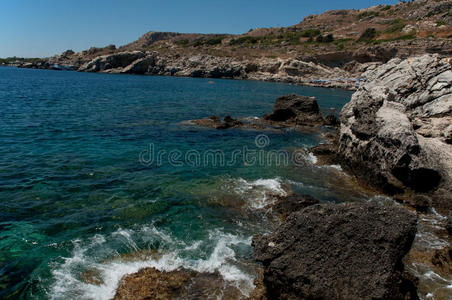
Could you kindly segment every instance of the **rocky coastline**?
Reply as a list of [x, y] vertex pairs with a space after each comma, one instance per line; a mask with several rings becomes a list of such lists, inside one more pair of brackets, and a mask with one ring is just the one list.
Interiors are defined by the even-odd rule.
[[[226, 35], [221, 37], [171, 33], [150, 32], [135, 42], [121, 47], [94, 48], [77, 53], [70, 50], [54, 57], [16, 64], [19, 68], [64, 70], [97, 73], [147, 75], [270, 81], [310, 86], [356, 90], [350, 102], [342, 109], [339, 119], [321, 112], [315, 98], [297, 95], [286, 95], [277, 99], [273, 111], [253, 121], [217, 116], [188, 121], [184, 124], [225, 130], [231, 129], [274, 130], [291, 127], [300, 130], [317, 130], [326, 126], [333, 132], [328, 142], [308, 150], [317, 158], [317, 164], [338, 165], [360, 184], [392, 198], [384, 201], [375, 200], [363, 203], [321, 203], [308, 195], [290, 195], [279, 198], [270, 211], [281, 220], [281, 225], [272, 233], [253, 237], [254, 260], [262, 266], [250, 299], [419, 299], [419, 290], [426, 289], [407, 267], [411, 261], [422, 261], [424, 265], [444, 277], [452, 275], [452, 111], [452, 84], [451, 1], [423, 0], [391, 6], [379, 6], [359, 11], [331, 11], [319, 16], [309, 16], [302, 23], [286, 28], [257, 29], [240, 36]], [[172, 299], [183, 298], [208, 299], [209, 295], [230, 299], [244, 298], [234, 286], [227, 287], [228, 294], [223, 294], [225, 283], [219, 274], [203, 274], [183, 269], [167, 272], [149, 268], [122, 278], [114, 299]], [[443, 221], [434, 228], [450, 243], [437, 249], [413, 249], [419, 227], [427, 222], [423, 215], [429, 211]], [[336, 37], [336, 43], [321, 41], [327, 34]], [[437, 292], [446, 299], [452, 294], [443, 291]]]
[[[312, 62], [308, 62], [295, 59], [285, 59], [279, 58], [267, 59], [245, 59], [241, 60], [228, 57], [220, 57], [208, 55], [183, 56], [179, 55], [167, 56], [155, 51], [127, 51], [98, 56], [91, 60], [83, 55], [79, 54], [65, 53], [57, 58], [35, 62], [31, 62], [17, 65], [21, 68], [65, 70], [72, 70], [82, 72], [96, 72], [114, 74], [152, 75], [201, 78], [213, 78], [248, 80], [253, 80], [288, 83], [309, 86], [315, 86], [355, 90], [359, 84], [359, 72], [352, 72], [336, 67], [334, 68]], [[375, 67], [375, 63], [360, 64], [360, 71]]]
[[[452, 168], [451, 160], [452, 74], [450, 60], [434, 55], [424, 55], [403, 60], [395, 59], [380, 67], [364, 74], [366, 80], [340, 114], [340, 123], [329, 124], [319, 110], [315, 99], [296, 95], [283, 96], [277, 99], [273, 112], [262, 117], [261, 124], [284, 127], [309, 126], [336, 126], [337, 136], [331, 138], [332, 142], [314, 147], [311, 151], [320, 158], [318, 163], [338, 164], [361, 183], [390, 196], [395, 200], [373, 200], [367, 203], [323, 204], [308, 195], [290, 195], [280, 198], [271, 209], [283, 221], [274, 233], [253, 237], [254, 257], [263, 267], [261, 274], [255, 281], [256, 289], [248, 299], [418, 299], [418, 288], [425, 289], [416, 277], [406, 269], [407, 263], [420, 260], [443, 276], [451, 276], [452, 250], [447, 247], [427, 252], [412, 247], [420, 223], [425, 222], [422, 214], [427, 210], [435, 209], [448, 217], [439, 233], [446, 236], [451, 234], [451, 212], [452, 204], [451, 178]], [[212, 127], [217, 129], [246, 128], [246, 124], [227, 116], [223, 122], [219, 117], [197, 120], [192, 125]], [[121, 293], [127, 292], [129, 278], [124, 278], [120, 286]], [[200, 274], [191, 274], [187, 280], [195, 283]], [[163, 276], [181, 276], [178, 272]], [[444, 290], [439, 295], [448, 295]]]
[[95, 47], [79, 52], [68, 50], [58, 55], [40, 59], [0, 59], [0, 65], [10, 65], [22, 68], [68, 70], [122, 74], [155, 75], [206, 78], [219, 78], [281, 82], [307, 86], [314, 86], [355, 90], [360, 86], [363, 73], [370, 71], [394, 58], [404, 59], [415, 56], [435, 53], [445, 57], [452, 55], [452, 20], [450, 12], [452, 0], [420, 0], [407, 2], [401, 1], [395, 5], [380, 5], [358, 10], [331, 10], [319, 15], [306, 16], [300, 23], [286, 27], [264, 28], [253, 29], [241, 35], [225, 34], [205, 34], [150, 31], [131, 43], [118, 47], [111, 45], [101, 48]]

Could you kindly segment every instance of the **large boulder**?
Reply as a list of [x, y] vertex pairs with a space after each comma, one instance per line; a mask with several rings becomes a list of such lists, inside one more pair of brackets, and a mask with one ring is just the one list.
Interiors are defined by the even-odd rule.
[[141, 58], [145, 57], [145, 53], [140, 51], [134, 51], [130, 52], [122, 52], [106, 55], [100, 56], [95, 58], [91, 61], [83, 65], [79, 69], [79, 71], [91, 72], [95, 72], [104, 71], [112, 69], [124, 68]]
[[366, 80], [341, 112], [341, 123], [339, 147], [339, 153], [344, 163], [354, 172], [368, 183], [375, 185], [390, 193], [397, 193], [407, 190], [419, 193], [434, 194], [433, 201], [440, 206], [452, 204], [452, 146], [451, 142], [452, 132], [452, 68], [449, 60], [443, 59], [436, 55], [425, 55], [404, 60], [394, 59], [374, 70], [364, 73]]
[[253, 237], [254, 254], [255, 259], [264, 264], [264, 280], [269, 298], [290, 299], [411, 299], [416, 299], [416, 293], [412, 283], [402, 278], [403, 268], [402, 259], [409, 251], [415, 236], [417, 220], [416, 216], [403, 208], [394, 204], [385, 204], [373, 202], [362, 204], [358, 203], [314, 205], [294, 213], [273, 234]]
[[122, 70], [121, 73], [138, 74], [143, 74], [148, 73], [150, 69], [154, 66], [155, 66], [156, 58], [155, 54], [144, 57], [145, 58], [140, 58], [133, 62]]
[[325, 122], [315, 97], [309, 97], [292, 94], [279, 97], [275, 102], [273, 112], [264, 116], [264, 119], [273, 122], [281, 122], [299, 125], [323, 125]]

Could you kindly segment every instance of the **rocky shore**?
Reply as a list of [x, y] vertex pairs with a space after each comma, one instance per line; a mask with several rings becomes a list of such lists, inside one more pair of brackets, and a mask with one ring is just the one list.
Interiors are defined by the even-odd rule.
[[[268, 59], [240, 59], [207, 55], [184, 56], [180, 55], [167, 56], [155, 51], [126, 51], [98, 56], [91, 60], [83, 54], [63, 54], [57, 58], [31, 63], [25, 63], [19, 66], [20, 68], [55, 69], [74, 70], [82, 72], [97, 72], [115, 74], [153, 75], [204, 78], [218, 78], [248, 80], [255, 80], [290, 83], [311, 86], [318, 86], [354, 90], [359, 84], [359, 79], [354, 78], [360, 74], [347, 71], [338, 67], [333, 68], [311, 62], [302, 61], [297, 59], [284, 59], [280, 58]], [[361, 65], [361, 70], [365, 70], [376, 65], [373, 63]]]
[[[337, 163], [365, 184], [372, 186], [421, 211], [434, 208], [447, 215], [452, 209], [451, 170], [452, 147], [450, 142], [452, 107], [451, 89], [452, 77], [450, 60], [442, 59], [436, 55], [426, 55], [403, 60], [395, 59], [375, 70], [364, 74], [366, 80], [342, 111], [338, 140], [334, 143], [318, 146], [312, 150], [330, 164]], [[402, 259], [410, 250], [416, 229], [416, 217], [404, 208], [395, 204], [382, 203], [356, 204], [332, 204], [316, 205], [294, 212], [274, 234], [254, 237], [255, 258], [264, 264], [264, 279], [269, 299], [417, 299], [416, 278], [404, 275]], [[452, 258], [450, 248], [426, 252], [421, 259], [418, 250], [411, 251], [406, 261], [420, 260], [446, 278], [451, 275], [450, 264]], [[450, 231], [450, 217], [444, 231]], [[441, 295], [449, 297], [446, 291], [441, 291]], [[384, 237], [387, 233], [391, 238]]]
[[[295, 95], [282, 96], [276, 100], [274, 111], [259, 119], [260, 129], [270, 126], [276, 127], [317, 126], [337, 126], [337, 135], [330, 144], [323, 144], [310, 150], [319, 157], [319, 163], [338, 164], [364, 184], [377, 189], [416, 209], [418, 214], [391, 200], [374, 200], [367, 203], [323, 204], [309, 196], [286, 195], [271, 205], [271, 210], [284, 221], [274, 233], [253, 237], [254, 258], [263, 265], [263, 273], [256, 280], [256, 289], [249, 299], [418, 299], [417, 288], [420, 280], [408, 272], [404, 266], [409, 262], [421, 261], [443, 276], [451, 276], [452, 251], [448, 247], [434, 250], [411, 249], [417, 231], [418, 215], [432, 208], [448, 215], [452, 207], [451, 161], [452, 157], [452, 68], [450, 60], [441, 58], [437, 55], [425, 55], [404, 60], [395, 59], [380, 67], [364, 74], [366, 80], [341, 112], [340, 125], [323, 116], [314, 98]], [[218, 116], [195, 121], [191, 124], [219, 129], [251, 127], [227, 115], [222, 121]], [[121, 290], [128, 289], [128, 284], [139, 273], [123, 280], [116, 299], [132, 299], [121, 295]], [[451, 234], [452, 217], [449, 216], [440, 234]], [[160, 280], [186, 274], [178, 272], [159, 276]], [[196, 281], [200, 274], [192, 274], [185, 280]], [[142, 271], [151, 273], [154, 279], [157, 270]], [[163, 289], [168, 289], [165, 282]]]
[[452, 67], [449, 59], [443, 59], [436, 55], [426, 55], [405, 60], [395, 59], [375, 70], [365, 73], [366, 83], [353, 95], [352, 99], [341, 111], [341, 125], [338, 151], [342, 164], [367, 183], [378, 187], [392, 195], [398, 195], [407, 202], [415, 204], [421, 201], [442, 211], [448, 213], [452, 207], [452, 79]]
[[307, 16], [302, 22], [288, 27], [266, 28], [259, 28], [240, 35], [224, 34], [196, 34], [169, 32], [148, 32], [134, 42], [118, 47], [111, 45], [101, 48], [95, 47], [79, 52], [68, 50], [58, 55], [42, 59], [0, 59], [0, 65], [7, 64], [25, 68], [30, 68], [123, 74], [155, 75], [210, 78], [220, 78], [282, 82], [303, 85], [356, 90], [361, 83], [362, 73], [370, 71], [394, 58], [404, 59], [419, 55], [436, 53], [445, 57], [452, 55], [452, 21], [450, 12], [452, 0], [420, 0], [405, 2], [401, 1], [395, 5], [380, 5], [358, 10], [332, 10], [319, 15]]
[[403, 277], [403, 268], [402, 259], [410, 250], [416, 231], [416, 216], [401, 207], [382, 203], [351, 203], [347, 204], [331, 204], [315, 205], [294, 213], [272, 234], [265, 236], [255, 236], [253, 242], [255, 259], [264, 265], [264, 282], [267, 289], [268, 299], [416, 299], [416, 291], [413, 283]]

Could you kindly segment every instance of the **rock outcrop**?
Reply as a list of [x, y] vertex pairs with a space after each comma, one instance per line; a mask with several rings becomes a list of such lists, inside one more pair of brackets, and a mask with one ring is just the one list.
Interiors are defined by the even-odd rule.
[[274, 107], [273, 112], [265, 115], [261, 118], [257, 118], [250, 120], [249, 118], [241, 120], [234, 119], [228, 115], [222, 120], [220, 116], [211, 116], [207, 118], [192, 120], [184, 123], [217, 129], [223, 129], [238, 128], [262, 130], [267, 130], [279, 128], [294, 127], [311, 130], [316, 126], [321, 126], [325, 125], [332, 126], [337, 126], [337, 118], [333, 115], [328, 115], [325, 119], [318, 105], [315, 97], [309, 97], [292, 94], [279, 97], [276, 101]]
[[443, 59], [436, 55], [425, 55], [404, 60], [394, 59], [374, 70], [364, 73], [366, 81], [353, 96], [351, 101], [341, 111], [341, 123], [339, 147], [339, 153], [344, 164], [367, 183], [381, 188], [386, 192], [394, 194], [408, 190], [419, 194], [434, 195], [431, 199], [432, 205], [447, 209], [452, 203], [452, 71], [450, 60]]
[[291, 195], [283, 197], [278, 197], [277, 201], [269, 206], [270, 208], [284, 220], [291, 214], [302, 209], [319, 203], [319, 200], [316, 199], [309, 195]]
[[273, 112], [264, 116], [265, 121], [280, 122], [290, 125], [306, 125], [310, 126], [319, 125], [324, 125], [325, 121], [318, 105], [315, 97], [309, 97], [292, 94], [290, 95], [282, 96], [277, 99], [274, 106]]
[[167, 299], [216, 299], [220, 297], [223, 299], [244, 299], [242, 293], [235, 287], [229, 284], [223, 280], [220, 274], [216, 273], [201, 273], [184, 269], [180, 269], [168, 272], [164, 271], [160, 271], [154, 268], [145, 268], [133, 274], [128, 275], [121, 279], [113, 300], [135, 300], [158, 299], [166, 300]]
[[78, 71], [93, 72], [98, 72], [110, 70], [114, 70], [120, 68], [124, 68], [131, 64], [135, 61], [144, 57], [145, 53], [138, 51], [131, 52], [123, 52], [107, 55], [100, 56], [85, 64], [80, 67]]
[[410, 248], [415, 236], [417, 220], [416, 216], [398, 205], [372, 202], [363, 204], [355, 203], [314, 205], [294, 213], [273, 234], [253, 237], [254, 257], [264, 265], [264, 281], [270, 299], [416, 299], [416, 293], [412, 284], [402, 278], [403, 268], [402, 260]]
[[237, 120], [232, 118], [231, 116], [227, 115], [221, 120], [220, 116], [213, 116], [206, 118], [189, 121], [189, 123], [200, 126], [213, 128], [216, 129], [226, 129], [242, 127], [243, 123]]
[[146, 268], [148, 269], [143, 269], [136, 273], [127, 276], [122, 279], [117, 290], [114, 298], [115, 300], [138, 299], [170, 299], [175, 298], [183, 292], [185, 286], [189, 283], [191, 278], [190, 273], [184, 271], [162, 272], [152, 268]]

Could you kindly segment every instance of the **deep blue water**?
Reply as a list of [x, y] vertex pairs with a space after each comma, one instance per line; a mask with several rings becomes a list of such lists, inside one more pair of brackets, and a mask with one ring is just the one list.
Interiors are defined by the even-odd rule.
[[[210, 116], [230, 114], [235, 117], [255, 117], [271, 111], [275, 100], [280, 95], [291, 93], [316, 96], [323, 111], [338, 110], [350, 99], [351, 93], [346, 91], [260, 82], [139, 76], [95, 74], [21, 69], [2, 67], [0, 71], [0, 298], [67, 299], [107, 299], [112, 297], [118, 280], [125, 274], [150, 265], [166, 271], [182, 267], [204, 272], [219, 272], [227, 282], [238, 287], [246, 294], [252, 287], [253, 271], [251, 235], [271, 230], [274, 225], [263, 206], [277, 196], [292, 190], [298, 193], [308, 193], [324, 201], [347, 201], [365, 197], [343, 182], [341, 172], [334, 168], [311, 166], [308, 154], [305, 165], [297, 166], [291, 161], [279, 165], [274, 162], [250, 163], [234, 153], [245, 148], [267, 154], [271, 151], [293, 151], [325, 142], [319, 134], [287, 130], [282, 132], [243, 130], [237, 129], [221, 131], [185, 125], [184, 121]], [[221, 151], [230, 164], [208, 163], [202, 159], [207, 150]], [[164, 158], [161, 163], [143, 163], [142, 158], [149, 154], [151, 147]], [[185, 157], [189, 151], [200, 157], [202, 162], [193, 164]], [[256, 147], [256, 137], [264, 133], [265, 147]], [[168, 156], [172, 151], [180, 156], [171, 164]], [[95, 274], [98, 284], [86, 279], [86, 274]]]

